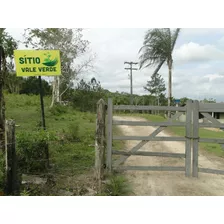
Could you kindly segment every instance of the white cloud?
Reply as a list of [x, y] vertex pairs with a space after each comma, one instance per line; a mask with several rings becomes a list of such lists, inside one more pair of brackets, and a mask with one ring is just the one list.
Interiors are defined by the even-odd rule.
[[209, 83], [210, 82], [214, 81], [218, 79], [218, 80], [223, 79], [224, 79], [224, 76], [219, 74], [207, 74], [209, 75], [205, 75], [204, 77], [209, 79]]
[[181, 30], [181, 35], [186, 36], [184, 37], [191, 36], [195, 36], [193, 37], [199, 36], [203, 36], [211, 34], [216, 34], [214, 33], [222, 34], [224, 33], [224, 29], [222, 28], [223, 29], [211, 28], [186, 28]]
[[[222, 63], [218, 60], [224, 60], [224, 54], [216, 44], [224, 43], [224, 37], [220, 39], [223, 35], [224, 29], [182, 29], [181, 33], [179, 37], [177, 46], [174, 52], [173, 87], [173, 96], [177, 98], [186, 97], [203, 99], [212, 97], [223, 102], [224, 90], [223, 86], [224, 82], [224, 71]], [[88, 82], [94, 75], [101, 83], [103, 88], [107, 88], [111, 91], [130, 92], [130, 81], [128, 77], [129, 71], [125, 70], [124, 61], [138, 61], [138, 53], [139, 49], [142, 45], [143, 39], [146, 29], [140, 29], [89, 29], [84, 32], [84, 38], [88, 39], [91, 43], [92, 51], [96, 53], [98, 57], [96, 62], [97, 74], [93, 73], [82, 75]], [[155, 68], [153, 67], [137, 71], [133, 71], [133, 92], [137, 94], [147, 94], [143, 87], [149, 79]], [[168, 71], [167, 66], [165, 63], [159, 72], [165, 80], [166, 88], [168, 83]], [[22, 39], [23, 29], [8, 29], [9, 32], [18, 39]]]
[[177, 63], [196, 62], [224, 59], [224, 52], [218, 49], [214, 46], [209, 44], [203, 45], [201, 45], [197, 43], [189, 42], [191, 43], [184, 44], [180, 47], [174, 51], [174, 59]]

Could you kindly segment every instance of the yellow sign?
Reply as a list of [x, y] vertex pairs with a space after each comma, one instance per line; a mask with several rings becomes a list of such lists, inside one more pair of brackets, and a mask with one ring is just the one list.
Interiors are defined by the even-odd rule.
[[15, 63], [17, 76], [56, 76], [61, 75], [61, 70], [60, 51], [58, 50], [14, 50]]

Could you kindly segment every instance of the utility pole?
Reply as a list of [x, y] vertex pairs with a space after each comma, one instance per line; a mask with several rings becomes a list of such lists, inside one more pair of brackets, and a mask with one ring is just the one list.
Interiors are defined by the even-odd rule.
[[139, 63], [135, 62], [124, 62], [124, 64], [128, 64], [131, 66], [129, 68], [125, 68], [126, 70], [130, 70], [130, 105], [133, 105], [133, 89], [132, 74], [132, 70], [139, 70], [137, 68], [133, 68], [132, 65], [136, 65]]

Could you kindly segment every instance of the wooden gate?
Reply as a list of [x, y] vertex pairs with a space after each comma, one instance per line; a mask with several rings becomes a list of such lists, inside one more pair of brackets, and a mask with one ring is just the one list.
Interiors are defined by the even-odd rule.
[[[128, 170], [140, 170], [163, 171], [185, 171], [185, 176], [191, 176], [191, 169], [193, 177], [198, 177], [198, 172], [224, 174], [224, 171], [204, 168], [198, 168], [198, 142], [205, 142], [224, 143], [224, 139], [203, 139], [199, 138], [199, 127], [217, 127], [219, 128], [224, 127], [224, 125], [212, 117], [208, 112], [224, 112], [224, 105], [218, 104], [200, 104], [200, 107], [198, 101], [188, 101], [186, 107], [162, 106], [141, 106], [119, 105], [113, 105], [112, 99], [108, 99], [107, 145], [107, 161], [106, 165], [109, 172], [113, 169]], [[165, 122], [132, 121], [123, 121], [113, 120], [113, 111], [117, 110], [144, 111], [142, 110], [151, 111], [153, 110], [158, 111], [176, 111], [176, 114]], [[181, 167], [169, 166], [121, 166], [131, 155], [142, 156], [155, 156], [162, 157], [185, 158], [185, 166]], [[181, 141], [185, 142], [185, 153], [146, 152], [138, 150], [150, 141]], [[145, 126], [157, 126], [159, 127], [148, 136], [113, 136], [113, 125]], [[186, 136], [182, 137], [158, 137], [157, 135], [167, 127], [171, 126], [185, 126]], [[113, 140], [139, 140], [140, 142], [128, 152], [124, 151], [119, 151], [112, 148], [112, 144]], [[199, 124], [199, 112], [212, 123], [205, 123]], [[186, 122], [178, 122], [177, 120], [182, 114], [186, 114]], [[112, 155], [121, 155], [121, 157], [112, 164]], [[193, 160], [191, 154], [191, 149], [193, 149]]]
[[[199, 168], [198, 165], [198, 157], [199, 142], [204, 142], [213, 143], [224, 144], [224, 138], [220, 139], [216, 138], [201, 138], [199, 135], [199, 128], [204, 127], [210, 127], [223, 129], [224, 128], [224, 124], [212, 117], [210, 113], [219, 112], [224, 113], [224, 104], [222, 103], [208, 103], [202, 104], [197, 101], [194, 101], [193, 114], [193, 139], [192, 137], [193, 143], [193, 172], [192, 174], [194, 177], [198, 177], [198, 172], [207, 173], [220, 174], [224, 175], [224, 170], [219, 170], [207, 168]], [[208, 120], [208, 122], [204, 123], [200, 123], [198, 122], [199, 118], [199, 114], [204, 115], [202, 116]]]

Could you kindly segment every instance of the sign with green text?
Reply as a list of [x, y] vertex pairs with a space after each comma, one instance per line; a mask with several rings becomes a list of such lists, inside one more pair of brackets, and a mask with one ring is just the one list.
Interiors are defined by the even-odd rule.
[[16, 68], [16, 72], [17, 76], [56, 76], [61, 75], [61, 70], [60, 51], [58, 50], [14, 50], [14, 55]]

